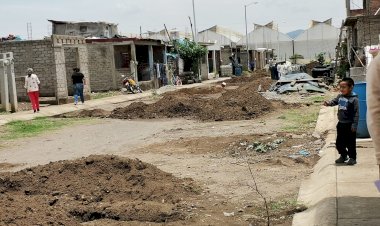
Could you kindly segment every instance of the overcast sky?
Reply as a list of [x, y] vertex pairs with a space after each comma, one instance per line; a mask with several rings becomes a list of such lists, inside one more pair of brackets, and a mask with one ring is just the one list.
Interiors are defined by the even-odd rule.
[[[124, 34], [139, 33], [140, 24], [144, 33], [148, 30], [155, 31], [163, 29], [164, 22], [169, 29], [175, 28], [185, 31], [190, 31], [188, 16], [192, 16], [192, 0], [66, 0], [62, 1], [50, 0], [12, 0], [10, 1], [2, 1], [0, 7], [0, 36], [11, 34], [19, 35], [26, 39], [27, 35], [27, 22], [32, 23], [33, 39], [40, 38], [49, 34], [50, 30], [47, 19], [77, 21], [105, 21], [119, 24], [119, 30]], [[202, 30], [217, 24], [243, 33], [245, 32], [244, 17], [244, 4], [248, 4], [254, 1], [258, 1], [257, 5], [251, 5], [248, 9], [249, 30], [253, 30], [253, 23], [264, 24], [273, 20], [279, 23], [280, 30], [286, 33], [298, 29], [307, 29], [311, 20], [318, 20], [322, 21], [332, 17], [334, 25], [339, 27], [346, 14], [345, 5], [345, 0], [229, 0], [195, 0], [198, 31]]]

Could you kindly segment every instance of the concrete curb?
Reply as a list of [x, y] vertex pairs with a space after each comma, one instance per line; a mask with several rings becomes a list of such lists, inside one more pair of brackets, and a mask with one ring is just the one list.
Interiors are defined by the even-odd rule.
[[[38, 117], [51, 117], [56, 116], [62, 114], [73, 112], [81, 110], [90, 109], [110, 104], [117, 104], [137, 100], [144, 98], [150, 97], [154, 95], [155, 91], [148, 91], [141, 94], [129, 95], [122, 95], [100, 99], [87, 101], [84, 105], [76, 105], [70, 104], [50, 106], [42, 109], [41, 113], [34, 114], [29, 111], [25, 112], [20, 112], [12, 114], [4, 115], [0, 115], [0, 126], [4, 125], [12, 121], [20, 120], [25, 121], [32, 120]], [[157, 90], [157, 94], [161, 94], [182, 89], [192, 88], [205, 86], [230, 79], [229, 77], [225, 78], [221, 78], [213, 80], [209, 80], [202, 83], [188, 85], [177, 87], [168, 87], [161, 90]]]
[[336, 165], [334, 161], [338, 156], [335, 146], [336, 131], [335, 127], [337, 119], [336, 118], [336, 108], [322, 108], [318, 121], [316, 131], [323, 133], [327, 131], [326, 146], [320, 151], [321, 159], [314, 168], [314, 171], [307, 180], [302, 183], [299, 193], [298, 202], [305, 204], [309, 208], [304, 212], [296, 214], [293, 219], [293, 226], [321, 226], [342, 225], [346, 226], [357, 225], [364, 226], [380, 225], [380, 194], [375, 187], [373, 182], [379, 178], [379, 171], [375, 157], [372, 140], [368, 139], [364, 140], [358, 140], [358, 164], [355, 166]]
[[336, 153], [334, 144], [336, 137], [335, 133], [336, 117], [336, 108], [321, 108], [316, 127], [315, 132], [322, 134], [327, 132], [326, 143], [325, 147], [321, 150], [320, 154], [321, 158], [314, 168], [314, 172], [310, 176], [310, 178], [303, 182], [301, 185], [298, 198], [298, 202], [303, 203], [310, 208], [304, 212], [296, 214], [293, 219], [293, 226], [300, 226], [333, 225], [337, 225], [337, 217], [336, 212], [337, 204], [336, 200], [337, 192], [336, 181], [337, 181], [335, 165], [333, 164], [336, 158]]

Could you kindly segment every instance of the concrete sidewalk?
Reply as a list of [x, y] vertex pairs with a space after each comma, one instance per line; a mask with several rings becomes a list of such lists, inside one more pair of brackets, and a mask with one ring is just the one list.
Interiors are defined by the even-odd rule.
[[30, 120], [34, 119], [38, 117], [50, 117], [80, 110], [89, 109], [100, 108], [103, 106], [123, 103], [140, 99], [150, 97], [155, 93], [160, 94], [181, 89], [192, 88], [212, 85], [212, 84], [226, 80], [231, 78], [220, 78], [218, 79], [210, 80], [195, 84], [180, 86], [166, 86], [154, 91], [153, 90], [138, 94], [131, 95], [133, 94], [120, 95], [101, 99], [85, 101], [87, 102], [83, 105], [80, 104], [75, 106], [74, 104], [56, 105], [41, 108], [41, 112], [35, 114], [31, 111], [27, 111], [19, 112], [11, 114], [0, 115], [0, 126], [4, 125], [12, 121], [19, 120]]
[[[370, 139], [366, 140], [358, 140], [358, 162], [357, 166], [336, 165], [335, 161], [339, 156], [335, 148], [335, 144], [336, 132], [335, 128], [336, 116], [336, 109], [332, 108], [323, 108], [316, 128], [321, 132], [325, 129], [329, 130], [325, 148], [321, 152], [321, 159], [315, 167], [314, 172], [307, 181], [303, 183], [300, 189], [298, 201], [305, 204], [310, 208], [306, 211], [295, 215], [293, 222], [293, 226], [334, 226], [332, 225], [347, 226], [355, 225], [362, 226], [375, 226], [380, 225], [380, 192], [375, 188], [374, 181], [379, 180], [379, 169], [376, 160], [372, 141]], [[329, 128], [322, 122], [328, 122]]]

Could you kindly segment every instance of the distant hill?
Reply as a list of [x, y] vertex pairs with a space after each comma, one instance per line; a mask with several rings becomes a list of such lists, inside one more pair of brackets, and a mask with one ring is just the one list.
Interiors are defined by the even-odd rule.
[[293, 31], [286, 34], [291, 38], [294, 39], [296, 38], [304, 32], [304, 30], [300, 29]]

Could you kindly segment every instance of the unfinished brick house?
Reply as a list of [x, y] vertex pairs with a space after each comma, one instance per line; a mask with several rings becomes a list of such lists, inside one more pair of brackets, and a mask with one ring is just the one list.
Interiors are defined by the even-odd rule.
[[[347, 13], [347, 17], [344, 22], [344, 26], [347, 32], [347, 45], [349, 60], [352, 66], [364, 66], [369, 63], [368, 57], [370, 57], [366, 51], [366, 47], [368, 49], [378, 45], [380, 40], [379, 41], [380, 29], [380, 0], [363, 0], [361, 8], [353, 8], [350, 0], [346, 0]], [[361, 58], [362, 63], [357, 59]]]
[[0, 52], [13, 52], [15, 61], [15, 69], [18, 97], [21, 101], [27, 99], [27, 95], [23, 86], [27, 68], [32, 67], [41, 80], [40, 92], [42, 97], [55, 97], [56, 103], [61, 104], [68, 102], [69, 96], [73, 95], [73, 90], [71, 76], [75, 67], [79, 67], [86, 77], [87, 83], [85, 91], [88, 97], [91, 91], [96, 92], [114, 90], [121, 88], [122, 74], [132, 76], [146, 88], [153, 88], [155, 64], [166, 64], [166, 47], [161, 41], [148, 39], [134, 39], [126, 38], [104, 39], [88, 39], [78, 36], [68, 36], [54, 35], [50, 38], [45, 40], [0, 42]]
[[24, 80], [26, 73], [26, 69], [30, 67], [34, 69], [34, 72], [38, 75], [41, 82], [40, 89], [41, 96], [48, 97], [55, 97], [56, 103], [61, 104], [68, 102], [68, 96], [71, 90], [71, 82], [70, 75], [73, 67], [80, 67], [86, 77], [88, 84], [85, 89], [87, 96], [91, 90], [88, 68], [88, 56], [86, 43], [84, 37], [77, 37], [53, 35], [51, 38], [43, 40], [23, 41], [0, 42], [0, 52], [12, 52], [14, 57], [14, 66], [16, 78], [16, 86], [18, 99], [23, 100], [27, 99], [27, 94], [24, 88]]
[[166, 64], [167, 60], [166, 53], [166, 46], [160, 40], [129, 38], [116, 38], [114, 39], [88, 39], [86, 40], [89, 58], [89, 71], [91, 79], [91, 87], [93, 91], [103, 91], [114, 90], [120, 88], [122, 79], [121, 75], [127, 75], [132, 76], [141, 83], [143, 87], [149, 88], [153, 88], [153, 86], [155, 75], [155, 66], [158, 64]]
[[65, 21], [47, 20], [52, 23], [52, 34], [57, 35], [81, 36], [86, 38], [90, 37], [107, 38], [111, 38], [118, 35], [118, 28], [117, 24], [105, 22], [77, 22]]

